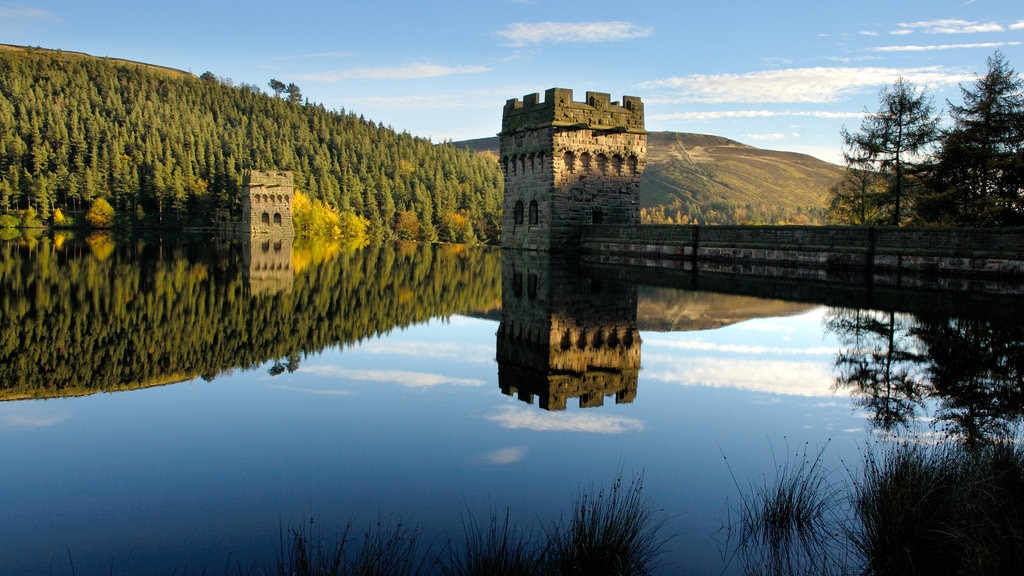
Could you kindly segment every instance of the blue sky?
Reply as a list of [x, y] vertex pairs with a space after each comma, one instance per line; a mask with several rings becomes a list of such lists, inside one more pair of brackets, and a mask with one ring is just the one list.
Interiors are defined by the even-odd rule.
[[0, 0], [0, 43], [38, 46], [142, 61], [254, 84], [267, 91], [270, 78], [297, 84], [308, 99], [332, 109], [345, 108], [397, 129], [438, 141], [492, 136], [499, 131], [504, 101], [556, 86], [573, 89], [579, 101], [588, 90], [643, 98], [648, 129], [715, 134], [760, 147], [805, 152], [830, 161], [840, 161], [840, 128], [858, 129], [864, 111], [878, 109], [878, 92], [901, 76], [928, 90], [943, 110], [947, 98], [959, 104], [959, 83], [969, 84], [986, 70], [986, 59], [999, 49], [1017, 71], [1024, 69], [1024, 3], [1014, 0], [858, 1], [854, 2], [721, 0], [717, 1], [436, 0], [429, 2], [382, 0], [297, 2], [253, 0], [244, 3], [188, 0], [154, 3], [131, 0]]

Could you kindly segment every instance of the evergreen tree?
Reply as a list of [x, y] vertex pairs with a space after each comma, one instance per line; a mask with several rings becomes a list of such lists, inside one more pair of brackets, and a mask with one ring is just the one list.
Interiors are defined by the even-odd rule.
[[933, 112], [932, 102], [924, 90], [918, 91], [910, 81], [900, 78], [890, 87], [885, 87], [879, 95], [880, 107], [876, 113], [866, 113], [858, 133], [850, 133], [844, 128], [841, 132], [845, 147], [844, 156], [848, 169], [871, 171], [886, 177], [889, 182], [889, 195], [890, 224], [898, 226], [907, 207], [907, 194], [924, 164], [928, 154], [937, 137], [939, 117]]
[[1009, 65], [1001, 53], [997, 52], [987, 60], [988, 70], [986, 75], [977, 79], [972, 87], [961, 86], [963, 105], [949, 104], [954, 125], [944, 136], [937, 158], [935, 176], [932, 182], [933, 195], [928, 203], [926, 216], [933, 221], [950, 220], [960, 225], [995, 226], [1024, 224], [1024, 90], [1024, 82]]

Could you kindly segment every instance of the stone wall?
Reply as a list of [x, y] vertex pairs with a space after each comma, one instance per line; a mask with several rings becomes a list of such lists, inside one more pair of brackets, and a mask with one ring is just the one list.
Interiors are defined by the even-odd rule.
[[611, 101], [607, 93], [587, 92], [586, 102], [572, 101], [572, 90], [553, 88], [546, 91], [543, 103], [536, 94], [507, 102], [503, 113], [503, 131], [499, 134], [500, 160], [505, 178], [504, 211], [502, 225], [502, 243], [504, 247], [545, 251], [574, 250], [580, 239], [580, 226], [592, 223], [639, 224], [639, 179], [646, 163], [646, 138], [642, 102], [637, 97], [623, 97], [622, 104]]
[[724, 270], [737, 265], [748, 267], [766, 266], [799, 268], [802, 274], [819, 277], [824, 271], [850, 269], [882, 273], [903, 271], [944, 276], [1024, 276], [1024, 229], [1012, 229], [780, 226], [695, 226], [651, 225], [637, 226], [593, 225], [582, 229], [579, 247], [585, 258], [598, 260], [625, 256], [654, 261], [700, 264], [706, 267], [716, 266]]

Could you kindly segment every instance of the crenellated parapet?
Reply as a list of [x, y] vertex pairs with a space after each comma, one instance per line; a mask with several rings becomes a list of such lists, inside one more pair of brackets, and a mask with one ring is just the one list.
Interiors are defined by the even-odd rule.
[[527, 95], [521, 99], [509, 99], [504, 106], [501, 136], [551, 127], [569, 128], [616, 132], [628, 132], [645, 134], [644, 109], [641, 98], [633, 96], [623, 96], [621, 102], [612, 102], [609, 93], [587, 91], [585, 101], [579, 102], [573, 100], [573, 90], [563, 88], [546, 89], [544, 100], [540, 101], [537, 93]]

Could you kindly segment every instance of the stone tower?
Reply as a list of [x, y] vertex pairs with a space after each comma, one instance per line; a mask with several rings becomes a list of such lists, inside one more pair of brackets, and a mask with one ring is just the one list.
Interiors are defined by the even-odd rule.
[[294, 185], [291, 171], [265, 171], [251, 170], [245, 177], [243, 183], [242, 208], [243, 226], [247, 228], [251, 237], [291, 237], [294, 233], [292, 217], [292, 201], [294, 194]]
[[502, 247], [546, 251], [573, 251], [578, 245], [581, 226], [592, 223], [639, 223], [639, 179], [646, 162], [646, 139], [643, 105], [639, 97], [624, 96], [621, 103], [610, 101], [609, 93], [587, 92], [585, 102], [575, 102], [570, 89], [553, 88], [546, 91], [543, 103], [537, 93], [507, 101], [503, 113], [502, 130], [499, 135], [501, 163], [505, 182], [502, 227]]

